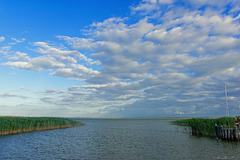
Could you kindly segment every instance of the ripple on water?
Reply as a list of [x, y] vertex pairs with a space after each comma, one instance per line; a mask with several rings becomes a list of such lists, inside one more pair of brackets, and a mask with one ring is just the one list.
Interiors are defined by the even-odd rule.
[[94, 160], [98, 159], [111, 160], [142, 160], [149, 159], [153, 160], [164, 159], [205, 159], [238, 159], [239, 146], [239, 142], [218, 142], [214, 139], [191, 136], [185, 132], [177, 132], [176, 126], [171, 125], [169, 120], [129, 120], [125, 119], [119, 120], [112, 120], [83, 119], [82, 122], [86, 123], [85, 126], [55, 130], [27, 133], [0, 137], [0, 159], [61, 159], [69, 159]]

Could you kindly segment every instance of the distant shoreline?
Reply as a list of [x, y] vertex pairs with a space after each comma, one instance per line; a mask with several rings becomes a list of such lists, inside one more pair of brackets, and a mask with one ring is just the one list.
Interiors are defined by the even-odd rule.
[[71, 117], [68, 119], [139, 119], [139, 120], [143, 119], [144, 121], [144, 119], [149, 120], [153, 119], [154, 121], [154, 119], [158, 120], [159, 119], [159, 120], [172, 119], [177, 119], [175, 120], [180, 119], [192, 119], [190, 118], [183, 118], [177, 117], [173, 118], [169, 117], [170, 118], [127, 118], [113, 117]]

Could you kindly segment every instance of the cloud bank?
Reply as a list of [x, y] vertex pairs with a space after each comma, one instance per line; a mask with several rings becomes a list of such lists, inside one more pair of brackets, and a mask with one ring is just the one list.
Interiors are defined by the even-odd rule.
[[[240, 89], [240, 45], [239, 2], [235, 0], [206, 1], [202, 0], [184, 0], [180, 2], [173, 0], [143, 0], [136, 6], [131, 6], [132, 17], [138, 17], [137, 22], [132, 22], [130, 17], [113, 17], [100, 22], [94, 22], [84, 30], [81, 37], [73, 37], [65, 35], [57, 36], [63, 46], [59, 46], [44, 42], [37, 42], [31, 43], [36, 56], [18, 51], [8, 56], [8, 60], [1, 65], [36, 71], [46, 70], [51, 71], [50, 75], [79, 80], [85, 84], [77, 86], [70, 86], [66, 90], [47, 89], [36, 93], [42, 96], [40, 99], [45, 105], [58, 106], [64, 110], [68, 110], [69, 115], [111, 116], [132, 117], [167, 117], [190, 116], [224, 116], [226, 111], [224, 97], [224, 84], [226, 80], [229, 90], [229, 98], [232, 114], [238, 112]], [[0, 41], [4, 41], [5, 37], [0, 37]]]

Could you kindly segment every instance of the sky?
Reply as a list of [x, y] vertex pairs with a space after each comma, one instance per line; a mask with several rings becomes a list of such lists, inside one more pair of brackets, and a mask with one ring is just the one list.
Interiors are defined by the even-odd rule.
[[122, 0], [21, 0], [0, 0], [0, 116], [35, 116], [80, 117], [149, 117], [153, 118], [162, 117], [217, 117], [226, 116], [229, 112], [231, 116], [240, 115], [240, 0]]

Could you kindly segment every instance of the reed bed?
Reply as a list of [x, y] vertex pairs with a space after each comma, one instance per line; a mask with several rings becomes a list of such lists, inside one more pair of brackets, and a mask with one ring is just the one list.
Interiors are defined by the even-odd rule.
[[223, 125], [224, 127], [231, 128], [234, 126], [235, 122], [233, 117], [222, 117], [220, 118], [212, 118], [208, 119], [204, 118], [196, 118], [180, 120], [174, 121], [173, 124], [184, 126], [188, 126], [191, 127], [192, 134], [194, 135], [198, 135], [215, 137], [216, 133], [215, 128], [215, 124], [217, 124], [218, 128], [218, 133], [220, 133], [220, 126]]
[[21, 133], [28, 132], [38, 131], [55, 129], [66, 128], [79, 126], [83, 125], [83, 123], [64, 118], [44, 117], [0, 117], [0, 135], [5, 135]]

